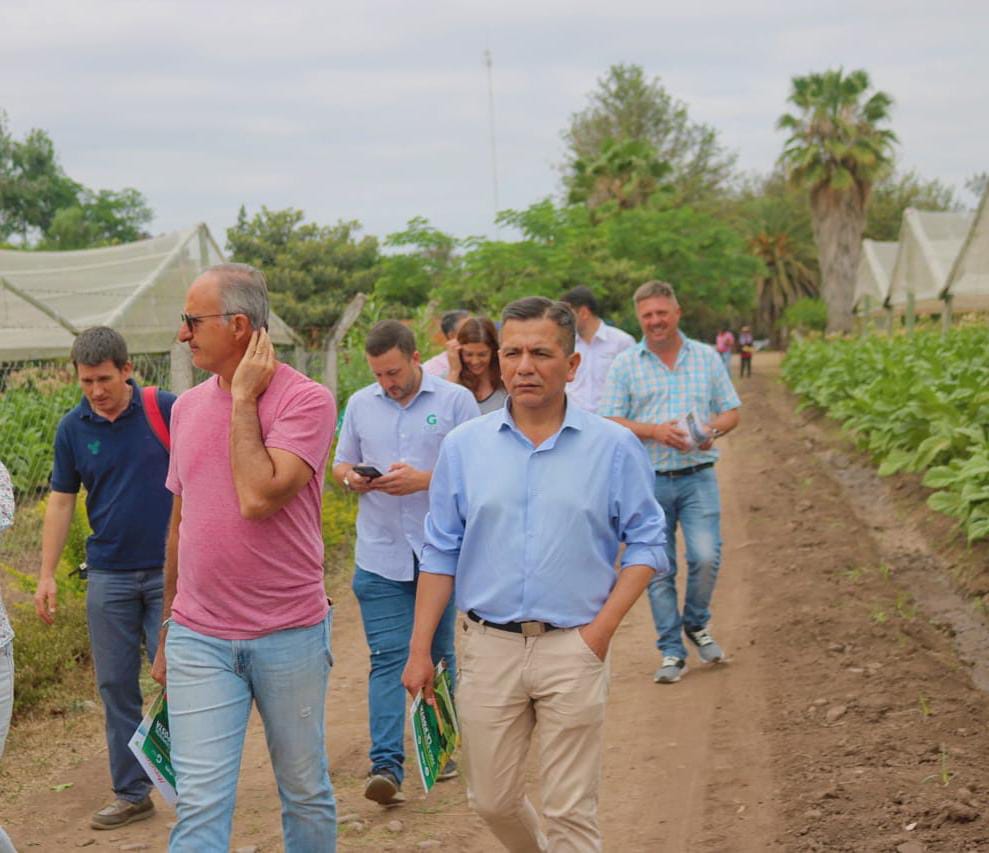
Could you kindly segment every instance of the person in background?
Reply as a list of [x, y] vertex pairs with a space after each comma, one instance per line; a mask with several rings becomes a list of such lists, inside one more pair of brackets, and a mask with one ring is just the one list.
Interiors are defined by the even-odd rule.
[[[627, 612], [657, 572], [667, 571], [663, 514], [655, 499], [649, 461], [641, 443], [627, 430], [568, 403], [565, 390], [577, 367], [574, 314], [563, 303], [535, 296], [513, 302], [504, 309], [500, 357], [511, 400], [501, 411], [462, 425], [443, 441], [430, 492], [414, 631], [403, 682], [411, 694], [431, 698], [434, 669], [429, 647], [453, 592], [463, 616], [458, 703], [470, 802], [507, 850], [523, 853], [551, 850], [589, 853], [603, 849], [597, 814], [612, 637]], [[526, 756], [537, 727], [543, 826], [525, 793]], [[620, 572], [614, 567], [623, 543]]]
[[[368, 692], [371, 767], [365, 785], [364, 797], [387, 807], [403, 802], [405, 697], [400, 677], [407, 658], [419, 578], [418, 556], [423, 546], [423, 522], [428, 506], [428, 491], [439, 448], [446, 435], [456, 426], [481, 415], [476, 402], [468, 389], [424, 373], [412, 331], [396, 320], [384, 320], [373, 327], [365, 340], [366, 360], [377, 381], [353, 393], [346, 408], [333, 467], [333, 477], [344, 488], [359, 495], [355, 570], [352, 587], [359, 604], [370, 657]], [[432, 646], [434, 662], [445, 658], [453, 676], [455, 668], [454, 629], [455, 612], [452, 605], [444, 612]], [[439, 778], [452, 778], [456, 768], [448, 766]]]
[[[0, 595], [0, 758], [3, 755], [12, 713], [14, 684], [13, 632], [4, 605], [2, 595]], [[14, 517], [14, 495], [10, 474], [0, 460], [0, 536], [12, 525]], [[14, 847], [4, 829], [0, 825], [0, 853], [15, 853]]]
[[229, 263], [208, 268], [188, 288], [178, 339], [189, 345], [195, 366], [214, 375], [181, 395], [173, 410], [172, 454], [166, 484], [174, 496], [167, 548], [164, 615], [152, 676], [167, 688], [172, 761], [178, 794], [177, 819], [168, 842], [171, 853], [228, 851], [242, 753], [252, 706], [257, 704], [279, 793], [285, 853], [311, 853], [336, 849], [336, 805], [325, 749], [325, 704], [332, 659], [330, 641], [332, 611], [325, 593], [321, 509], [325, 471], [336, 420], [336, 406], [330, 391], [277, 359], [268, 331], [269, 300], [264, 273], [250, 265]]
[[576, 316], [576, 351], [581, 357], [574, 380], [567, 384], [567, 399], [587, 411], [597, 412], [598, 407], [610, 367], [616, 356], [635, 343], [634, 338], [622, 330], [607, 324], [600, 318], [597, 298], [587, 286], [578, 286], [563, 294], [561, 301], [568, 305]]
[[717, 334], [715, 348], [722, 360], [726, 369], [730, 372], [730, 368], [731, 356], [735, 346], [735, 338], [732, 332], [726, 327]]
[[754, 342], [750, 327], [746, 325], [742, 327], [739, 336], [738, 342], [740, 353], [740, 377], [751, 376], [752, 366], [752, 361], [754, 350]]
[[[655, 475], [655, 493], [666, 518], [666, 550], [671, 572], [653, 580], [648, 591], [663, 661], [653, 677], [657, 683], [676, 683], [686, 671], [683, 633], [694, 646], [704, 663], [722, 662], [725, 653], [709, 632], [710, 605], [721, 562], [720, 499], [714, 466], [719, 457], [712, 442], [738, 426], [740, 401], [720, 358], [710, 346], [686, 337], [679, 330], [681, 310], [672, 285], [652, 280], [639, 287], [633, 297], [643, 337], [640, 343], [619, 355], [610, 373], [599, 413], [630, 429], [646, 445]], [[676, 585], [676, 528], [679, 523], [685, 542], [688, 574], [683, 611], [679, 609]], [[698, 446], [680, 425], [691, 412], [708, 434]]]
[[490, 318], [468, 318], [461, 326], [456, 337], [459, 349], [449, 354], [452, 370], [450, 380], [464, 386], [473, 393], [482, 414], [486, 414], [502, 407], [508, 395], [502, 380], [498, 354], [497, 330]]
[[[55, 574], [72, 523], [79, 486], [86, 486], [86, 509], [93, 533], [86, 542], [87, 616], [96, 679], [105, 711], [105, 727], [114, 801], [91, 816], [92, 829], [111, 830], [151, 816], [155, 806], [149, 795], [153, 785], [127, 744], [143, 717], [140, 681], [142, 641], [150, 658], [156, 654], [162, 610], [164, 546], [171, 501], [164, 484], [170, 455], [153, 429], [142, 392], [132, 378], [133, 370], [123, 336], [109, 327], [93, 327], [77, 335], [70, 353], [83, 394], [82, 402], [62, 418], [57, 428], [51, 489], [43, 524], [41, 566], [34, 604], [38, 616], [49, 625], [56, 619], [57, 584]], [[167, 425], [176, 395], [161, 391], [151, 398]]]
[[445, 349], [421, 365], [422, 370], [427, 374], [433, 376], [452, 379], [455, 372], [451, 370], [451, 353], [455, 355], [459, 345], [456, 340], [457, 332], [469, 315], [468, 311], [461, 309], [445, 312], [441, 317], [440, 326], [445, 339]]

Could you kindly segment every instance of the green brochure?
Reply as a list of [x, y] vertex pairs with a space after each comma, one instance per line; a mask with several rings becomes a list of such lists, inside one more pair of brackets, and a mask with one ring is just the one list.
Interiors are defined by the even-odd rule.
[[460, 732], [452, 692], [450, 675], [444, 661], [436, 667], [434, 678], [434, 693], [436, 701], [436, 708], [424, 702], [421, 691], [413, 700], [410, 710], [414, 743], [423, 786], [427, 794], [433, 787], [438, 777], [460, 743]]
[[170, 738], [168, 722], [167, 697], [164, 689], [154, 701], [129, 742], [130, 748], [149, 777], [168, 804], [175, 806], [177, 799], [174, 770], [171, 763], [170, 752]]

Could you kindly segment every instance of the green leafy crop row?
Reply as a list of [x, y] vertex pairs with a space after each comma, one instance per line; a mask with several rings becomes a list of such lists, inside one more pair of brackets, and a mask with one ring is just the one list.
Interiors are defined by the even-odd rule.
[[925, 473], [923, 484], [936, 490], [927, 501], [931, 508], [956, 518], [970, 541], [989, 537], [989, 328], [960, 328], [945, 337], [929, 331], [906, 337], [804, 342], [791, 350], [783, 365], [784, 380], [804, 401], [802, 406], [818, 406], [856, 436], [857, 442], [880, 462], [879, 474], [887, 475], [902, 471]]

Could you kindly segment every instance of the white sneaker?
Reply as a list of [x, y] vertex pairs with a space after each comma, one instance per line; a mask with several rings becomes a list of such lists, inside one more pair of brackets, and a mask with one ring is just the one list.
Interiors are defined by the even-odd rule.
[[664, 656], [662, 660], [661, 666], [656, 672], [654, 676], [654, 682], [659, 683], [674, 683], [679, 681], [682, 675], [688, 671], [684, 659], [671, 656]]

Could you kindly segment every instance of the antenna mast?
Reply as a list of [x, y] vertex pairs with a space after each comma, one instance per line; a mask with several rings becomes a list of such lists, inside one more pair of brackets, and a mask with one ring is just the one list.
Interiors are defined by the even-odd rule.
[[490, 49], [486, 48], [484, 52], [484, 62], [487, 71], [488, 89], [489, 124], [494, 209], [495, 219], [500, 208], [497, 163], [493, 77], [493, 62]]

